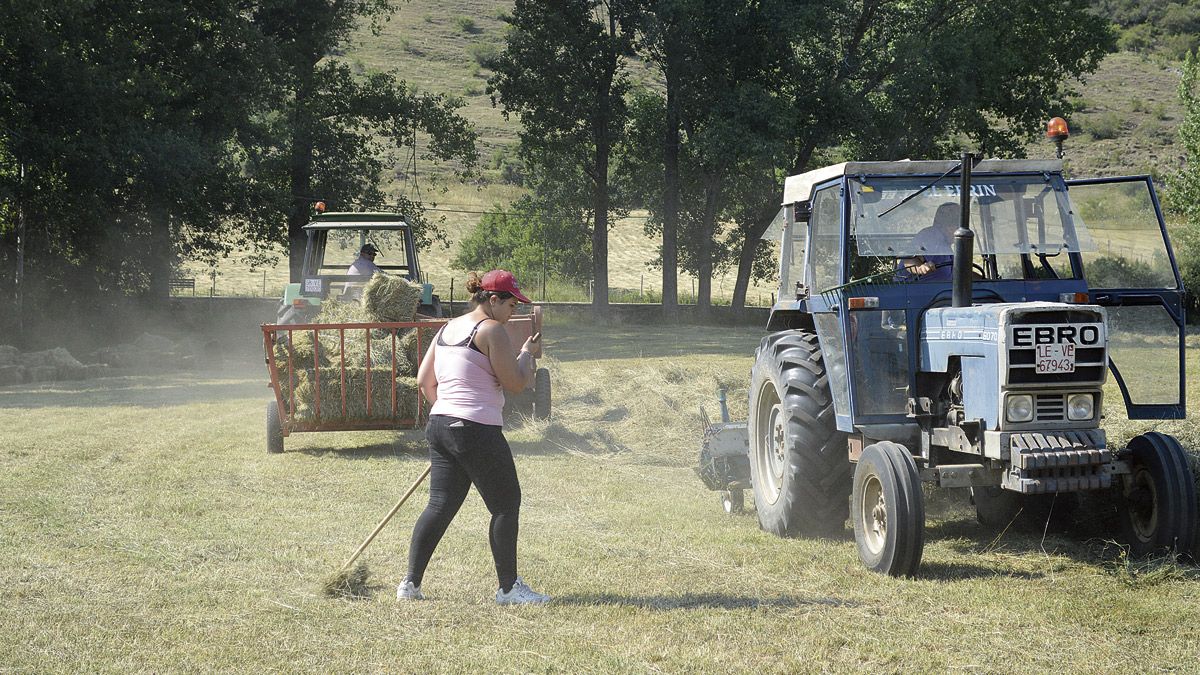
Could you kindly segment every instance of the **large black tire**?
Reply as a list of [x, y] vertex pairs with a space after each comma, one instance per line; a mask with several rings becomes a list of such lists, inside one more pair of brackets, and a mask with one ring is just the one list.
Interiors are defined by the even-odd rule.
[[1118, 505], [1124, 538], [1134, 556], [1140, 556], [1161, 552], [1176, 552], [1187, 556], [1191, 550], [1197, 526], [1196, 488], [1186, 453], [1174, 437], [1156, 432], [1150, 432], [1133, 438], [1128, 445], [1128, 459], [1133, 473], [1123, 478]]
[[270, 400], [267, 405], [266, 416], [266, 429], [267, 451], [271, 454], [277, 454], [284, 452], [284, 439], [281, 430], [281, 424], [279, 414], [278, 403], [274, 400]]
[[543, 420], [549, 419], [551, 414], [551, 385], [550, 372], [545, 368], [538, 368], [535, 372], [534, 392], [533, 403], [533, 414], [536, 419]]
[[865, 566], [874, 571], [893, 576], [914, 576], [922, 559], [925, 518], [923, 496], [915, 462], [905, 446], [890, 442], [879, 442], [865, 448], [855, 469], [851, 502], [851, 515], [859, 557]]
[[767, 336], [759, 345], [751, 375], [749, 421], [751, 479], [760, 528], [780, 536], [821, 535], [843, 531], [848, 511], [851, 471], [845, 435], [837, 431], [829, 382], [816, 335], [803, 331], [786, 331]]

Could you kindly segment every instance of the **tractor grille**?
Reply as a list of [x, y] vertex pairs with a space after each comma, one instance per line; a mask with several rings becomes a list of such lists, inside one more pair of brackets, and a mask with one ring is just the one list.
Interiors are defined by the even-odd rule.
[[[1037, 373], [1037, 345], [1018, 346], [1008, 344], [1008, 385], [1030, 385], [1068, 383], [1099, 383], [1104, 381], [1107, 367], [1106, 349], [1102, 346], [1078, 347], [1075, 353], [1075, 368], [1073, 372]], [[1094, 311], [1080, 309], [1067, 311], [1040, 311], [1020, 313], [1011, 318], [1010, 323], [1015, 326], [1028, 325], [1067, 324], [1080, 326], [1102, 324], [1102, 316]]]
[[1035, 398], [1035, 421], [1042, 422], [1064, 421], [1066, 418], [1066, 394], [1038, 394]]

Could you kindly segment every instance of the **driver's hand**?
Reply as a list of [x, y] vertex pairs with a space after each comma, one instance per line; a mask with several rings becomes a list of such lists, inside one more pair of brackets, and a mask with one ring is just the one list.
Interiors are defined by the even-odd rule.
[[932, 263], [927, 261], [911, 268], [912, 272], [918, 275], [924, 275], [934, 271], [937, 267]]

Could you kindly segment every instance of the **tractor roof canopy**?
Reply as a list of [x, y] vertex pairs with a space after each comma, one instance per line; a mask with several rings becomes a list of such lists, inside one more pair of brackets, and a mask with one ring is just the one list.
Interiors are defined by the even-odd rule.
[[[931, 175], [938, 176], [952, 169], [959, 162], [951, 160], [916, 161], [903, 160], [884, 162], [847, 162], [818, 169], [786, 178], [784, 188], [783, 205], [811, 200], [814, 186], [842, 176], [875, 175]], [[1000, 159], [981, 160], [972, 170], [972, 174], [989, 173], [1062, 173], [1062, 160]]]
[[395, 230], [409, 227], [403, 215], [394, 213], [384, 213], [331, 212], [316, 215], [309, 224], [305, 225], [303, 229], [308, 230]]

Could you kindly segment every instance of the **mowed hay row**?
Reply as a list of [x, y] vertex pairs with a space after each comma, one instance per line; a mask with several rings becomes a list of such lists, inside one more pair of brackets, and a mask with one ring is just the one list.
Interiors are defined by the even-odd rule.
[[370, 410], [367, 406], [367, 368], [347, 368], [344, 374], [345, 410], [343, 414], [343, 372], [341, 368], [330, 367], [312, 371], [301, 371], [298, 375], [295, 395], [297, 419], [308, 421], [317, 420], [317, 388], [315, 380], [319, 380], [320, 420], [357, 420], [412, 419], [417, 415], [417, 390], [415, 377], [398, 376], [395, 380], [395, 397], [396, 413], [392, 413], [392, 374], [390, 368], [375, 368], [370, 370]]
[[543, 362], [555, 373], [564, 373], [554, 379], [554, 424], [569, 429], [591, 429], [595, 442], [627, 448], [639, 457], [635, 460], [683, 466], [694, 465], [702, 433], [701, 406], [713, 423], [721, 420], [715, 392], [724, 387], [732, 420], [745, 420], [747, 383], [741, 369], [719, 364], [684, 363], [673, 359], [644, 359], [635, 365], [618, 365], [611, 361], [559, 368], [552, 358]]
[[362, 305], [367, 315], [375, 321], [386, 322], [405, 322], [414, 320], [420, 302], [422, 291], [422, 285], [412, 283], [401, 277], [381, 274], [376, 274], [367, 283], [363, 291]]

